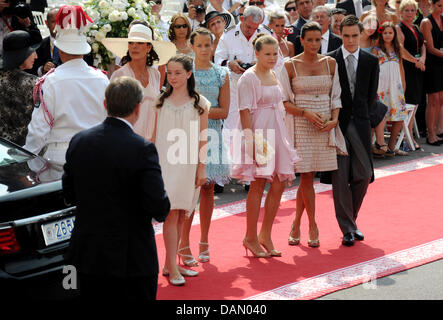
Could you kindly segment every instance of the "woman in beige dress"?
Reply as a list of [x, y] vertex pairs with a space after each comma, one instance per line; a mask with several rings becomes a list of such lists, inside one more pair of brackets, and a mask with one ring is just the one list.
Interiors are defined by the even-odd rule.
[[316, 22], [310, 22], [303, 26], [301, 34], [301, 42], [304, 48], [304, 52], [285, 63], [285, 67], [282, 73], [287, 78], [282, 80], [282, 84], [285, 90], [283, 99], [286, 111], [294, 119], [289, 131], [294, 140], [294, 146], [302, 160], [295, 165], [296, 170], [301, 176], [301, 181], [297, 192], [296, 205], [296, 215], [293, 222], [289, 238], [289, 245], [297, 245], [300, 241], [300, 221], [305, 208], [309, 219], [309, 235], [308, 246], [313, 247], [319, 247], [319, 231], [315, 219], [315, 194], [313, 184], [315, 172], [337, 170], [337, 148], [333, 138], [338, 123], [339, 108], [341, 108], [340, 92], [341, 93], [335, 59], [318, 54], [321, 43], [321, 26]]

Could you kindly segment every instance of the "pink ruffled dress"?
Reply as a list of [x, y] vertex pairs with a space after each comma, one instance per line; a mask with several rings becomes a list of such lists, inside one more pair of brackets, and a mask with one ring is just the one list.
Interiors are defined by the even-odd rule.
[[238, 101], [239, 111], [249, 109], [251, 116], [251, 123], [254, 134], [262, 134], [275, 151], [267, 163], [259, 166], [245, 155], [245, 144], [243, 138], [240, 147], [238, 136], [235, 140], [232, 151], [234, 163], [232, 169], [231, 177], [244, 181], [254, 181], [258, 178], [263, 178], [272, 181], [276, 175], [281, 182], [287, 180], [291, 181], [295, 179], [294, 168], [295, 163], [301, 160], [297, 155], [296, 150], [291, 146], [281, 110], [282, 98], [281, 90], [279, 85], [266, 86], [261, 84], [261, 81], [254, 72], [254, 68], [250, 68], [243, 74], [238, 83]]

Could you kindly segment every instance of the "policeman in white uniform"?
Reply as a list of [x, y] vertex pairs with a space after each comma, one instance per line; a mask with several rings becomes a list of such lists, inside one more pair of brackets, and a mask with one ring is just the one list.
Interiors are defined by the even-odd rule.
[[[81, 130], [87, 129], [103, 121], [107, 114], [103, 104], [106, 87], [109, 83], [108, 77], [102, 72], [87, 65], [82, 56], [89, 53], [91, 49], [87, 41], [84, 31], [88, 19], [92, 22], [80, 7], [68, 6], [62, 6], [59, 11], [56, 20], [57, 36], [55, 40], [55, 45], [59, 50], [63, 64], [59, 66], [42, 79], [43, 84], [38, 84], [34, 91], [38, 94], [40, 100], [33, 112], [31, 121], [28, 126], [28, 133], [24, 148], [37, 154], [43, 151], [43, 156], [55, 164], [61, 165], [65, 164], [65, 154], [72, 137]], [[84, 24], [78, 28], [75, 24], [76, 18], [71, 19], [74, 23], [65, 25], [69, 19], [69, 15], [84, 17]]]
[[263, 32], [270, 33], [259, 24], [263, 21], [264, 15], [262, 10], [254, 5], [246, 8], [241, 18], [241, 22], [234, 27], [227, 29], [220, 39], [216, 50], [214, 59], [215, 63], [224, 66], [228, 66], [230, 70], [230, 98], [231, 96], [229, 115], [224, 121], [223, 133], [223, 137], [228, 146], [232, 140], [231, 138], [232, 130], [240, 129], [240, 119], [237, 101], [237, 82], [245, 70], [242, 66], [247, 67], [245, 64], [252, 65], [256, 63], [256, 59], [252, 42], [258, 33]]

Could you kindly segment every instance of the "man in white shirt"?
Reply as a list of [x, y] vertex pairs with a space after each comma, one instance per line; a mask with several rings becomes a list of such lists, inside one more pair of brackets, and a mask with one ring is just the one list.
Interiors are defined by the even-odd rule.
[[207, 4], [206, 0], [188, 0], [187, 4], [188, 8], [188, 19], [190, 23], [191, 27], [192, 32], [193, 31], [199, 28], [203, 25], [205, 18], [207, 6]]
[[[63, 165], [65, 161], [65, 154], [71, 138], [78, 132], [91, 127], [103, 121], [107, 115], [103, 105], [105, 90], [110, 81], [105, 74], [87, 65], [82, 56], [88, 53], [92, 50], [87, 42], [85, 33], [86, 21], [92, 21], [80, 7], [68, 6], [62, 6], [57, 16], [56, 22], [57, 34], [54, 45], [59, 49], [60, 57], [63, 63], [52, 72], [48, 73], [39, 91], [40, 104], [33, 111], [31, 121], [28, 126], [28, 133], [24, 148], [37, 154], [43, 152], [43, 156], [56, 164]], [[69, 20], [68, 16], [83, 18], [85, 23], [79, 29], [72, 23], [67, 26], [67, 21], [75, 22], [75, 18]]]
[[341, 39], [330, 31], [331, 19], [330, 12], [328, 8], [324, 6], [319, 6], [313, 9], [312, 16], [312, 20], [318, 22], [322, 29], [322, 40], [321, 51], [320, 53], [324, 55], [328, 52], [334, 51], [340, 47], [342, 43]]

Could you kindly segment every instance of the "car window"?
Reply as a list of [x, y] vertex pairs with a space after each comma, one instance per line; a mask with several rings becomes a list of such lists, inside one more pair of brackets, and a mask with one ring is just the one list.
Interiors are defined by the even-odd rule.
[[0, 167], [5, 166], [11, 164], [18, 163], [30, 160], [33, 158], [32, 156], [11, 145], [0, 142]]

